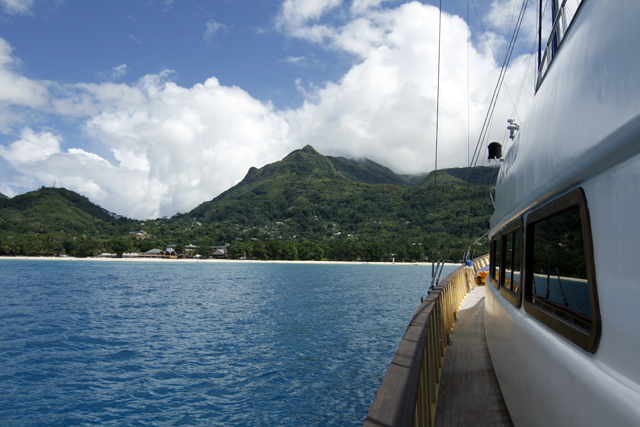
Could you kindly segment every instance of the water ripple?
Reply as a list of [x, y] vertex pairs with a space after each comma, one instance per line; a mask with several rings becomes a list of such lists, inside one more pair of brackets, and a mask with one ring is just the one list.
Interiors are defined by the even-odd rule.
[[17, 426], [165, 426], [195, 425], [256, 426], [361, 425], [401, 337], [427, 283], [427, 268], [402, 266], [254, 264], [93, 263], [2, 261], [0, 312], [0, 420], [2, 425]]

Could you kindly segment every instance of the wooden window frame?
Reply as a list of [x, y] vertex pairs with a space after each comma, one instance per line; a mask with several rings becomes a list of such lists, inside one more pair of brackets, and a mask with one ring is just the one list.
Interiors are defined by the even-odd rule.
[[[525, 248], [524, 243], [524, 227], [522, 218], [518, 218], [509, 224], [501, 230], [500, 235], [502, 261], [502, 268], [500, 278], [500, 291], [503, 296], [516, 307], [519, 308], [521, 303], [524, 286], [524, 276], [523, 272]], [[506, 239], [508, 235], [517, 231], [520, 230], [520, 292], [517, 293], [508, 289], [504, 286], [506, 279]]]
[[[548, 327], [566, 338], [586, 351], [592, 353], [596, 351], [599, 341], [601, 330], [601, 322], [596, 282], [596, 275], [593, 251], [593, 244], [590, 223], [590, 217], [585, 193], [581, 188], [577, 188], [529, 213], [526, 219], [524, 260], [525, 264], [524, 293], [524, 308], [527, 313]], [[533, 287], [533, 254], [534, 244], [533, 237], [535, 224], [576, 207], [577, 205], [580, 211], [587, 275], [591, 314], [591, 328], [587, 331], [560, 317], [534, 304], [532, 299]]]

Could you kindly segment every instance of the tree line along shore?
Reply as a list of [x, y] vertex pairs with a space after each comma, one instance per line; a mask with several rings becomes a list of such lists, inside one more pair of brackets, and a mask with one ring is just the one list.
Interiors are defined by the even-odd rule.
[[[136, 220], [110, 212], [93, 203], [86, 197], [67, 189], [46, 187], [10, 198], [0, 196], [0, 256], [52, 256], [93, 257], [103, 253], [143, 253], [152, 249], [164, 250], [171, 245], [179, 257], [213, 257], [214, 247], [228, 244], [226, 255], [228, 259], [271, 260], [317, 260], [383, 262], [398, 261], [414, 262], [434, 258], [460, 262], [471, 245], [471, 255], [488, 252], [488, 241], [482, 237], [493, 209], [489, 195], [499, 169], [486, 167], [446, 169], [421, 175], [398, 175], [386, 167], [366, 159], [357, 160], [326, 156], [307, 146], [291, 153], [283, 159], [260, 168], [251, 168], [241, 182], [209, 201], [204, 202], [187, 213], [177, 213], [170, 217]], [[185, 250], [190, 244], [198, 249]]]
[[[346, 238], [325, 242], [301, 241], [248, 241], [237, 241], [226, 246], [225, 255], [217, 258], [236, 260], [242, 259], [249, 260], [318, 261], [406, 262], [425, 262], [432, 258], [425, 253], [429, 250], [420, 243], [404, 243], [392, 242], [388, 244], [373, 242], [361, 242]], [[168, 245], [162, 240], [137, 240], [127, 237], [110, 239], [88, 238], [76, 239], [58, 236], [0, 235], [0, 256], [9, 257], [14, 256], [27, 257], [53, 257], [68, 256], [76, 258], [98, 257], [102, 254], [112, 254], [116, 259], [133, 253], [141, 255], [155, 248], [165, 251], [168, 246], [172, 246], [175, 254], [174, 258], [193, 259], [213, 259], [217, 246], [204, 244], [199, 246], [181, 245]], [[463, 255], [462, 251], [452, 251], [449, 262], [460, 262]]]

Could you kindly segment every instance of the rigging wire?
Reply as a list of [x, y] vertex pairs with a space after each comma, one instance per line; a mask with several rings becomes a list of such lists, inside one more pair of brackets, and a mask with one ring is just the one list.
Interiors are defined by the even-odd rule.
[[[473, 6], [480, 25], [483, 31], [484, 36], [490, 51], [496, 63], [498, 63], [498, 59], [493, 49], [489, 38], [485, 29], [481, 18], [473, 0], [470, 0]], [[514, 102], [510, 92], [508, 86], [504, 86], [506, 91], [513, 105]], [[518, 115], [518, 120], [521, 121], [521, 119]], [[516, 4], [514, 3], [514, 9]]]
[[[520, 30], [528, 2], [528, 0], [524, 0], [521, 7], [517, 22], [508, 47], [505, 56], [498, 80], [492, 96], [491, 102], [489, 107], [474, 152], [474, 169], [477, 164], [480, 154], [480, 147], [484, 145], [483, 142], [488, 136], [489, 132], [488, 131], [493, 115], [497, 101], [498, 96], [514, 49], [516, 40]], [[471, 180], [472, 171], [469, 171], [467, 180], [469, 184]], [[471, 1], [475, 9], [475, 4]]]
[[472, 159], [476, 159], [472, 162], [476, 165], [480, 154], [480, 150], [483, 140], [488, 137], [488, 133], [489, 125], [493, 117], [493, 115], [502, 84], [515, 46], [515, 41], [519, 33], [526, 8], [529, 0], [524, 0], [520, 12], [516, 26], [507, 49], [497, 83], [492, 96], [491, 100], [474, 152]]
[[[519, 117], [517, 110], [524, 89], [527, 76], [528, 75], [532, 60], [534, 57], [533, 53], [535, 49], [535, 39], [534, 41], [531, 50], [530, 54], [518, 91], [516, 98], [515, 103], [512, 110], [511, 117], [515, 115]], [[510, 133], [507, 129], [503, 137], [503, 150], [506, 154], [507, 150], [507, 146], [510, 139], [508, 137]]]
[[[441, 48], [441, 32], [442, 4], [442, 0], [440, 0], [439, 9], [438, 38], [438, 51], [437, 74], [437, 88], [436, 105], [435, 148], [435, 158], [434, 181], [434, 186], [433, 195], [435, 204], [437, 193], [437, 171], [438, 149], [439, 121], [440, 92]], [[433, 248], [432, 261], [432, 279], [430, 289], [437, 285], [436, 277], [437, 269], [434, 269], [435, 255], [435, 237], [436, 219], [435, 208], [433, 212], [432, 241]]]
[[[501, 85], [504, 80], [504, 75], [514, 48], [516, 39], [520, 29], [528, 1], [529, 0], [525, 0], [522, 5], [521, 9], [512, 38], [503, 63], [503, 67], [501, 71], [501, 75], [496, 86], [496, 90], [494, 90], [494, 94], [498, 91], [499, 93], [499, 85]], [[509, 96], [513, 104], [513, 113], [517, 114], [517, 108], [522, 92], [526, 78], [528, 68], [529, 68], [531, 57], [524, 74], [515, 103], [509, 93]], [[491, 99], [494, 103], [488, 110], [487, 115], [493, 117], [493, 113], [495, 109], [495, 104], [497, 101], [497, 96]], [[483, 138], [482, 132], [481, 134], [476, 149], [478, 149]], [[471, 233], [471, 229], [469, 226], [468, 233], [468, 238]], [[474, 169], [477, 164], [478, 159], [477, 157], [475, 160]], [[482, 168], [481, 170], [479, 181], [482, 179]], [[479, 188], [476, 191], [476, 198], [477, 200]], [[472, 176], [472, 171], [470, 171], [468, 176]], [[489, 132], [487, 131], [484, 136], [485, 138]], [[467, 183], [470, 184], [471, 180], [470, 178]], [[477, 150], [478, 157], [480, 152]]]
[[[467, 25], [467, 96], [468, 100], [467, 105], [467, 167], [470, 167], [470, 157], [469, 153], [470, 143], [470, 54], [471, 34], [471, 30], [470, 25]], [[466, 18], [468, 23], [470, 22], [469, 19], [469, 0], [467, 0], [467, 14]]]
[[[517, 109], [523, 92], [526, 80], [531, 64], [532, 59], [535, 58], [533, 54], [536, 46], [536, 41], [534, 38], [532, 45], [529, 58], [526, 65], [516, 98], [515, 103], [512, 99], [513, 107], [511, 117], [515, 115], [519, 117]], [[536, 21], [538, 26], [537, 30], [538, 34], [538, 63], [539, 61], [540, 49], [542, 25], [541, 26], [542, 19], [546, 13], [547, 8], [549, 4], [549, 0], [544, 1], [544, 9], [542, 6], [543, 0], [540, 0], [540, 6], [536, 8]], [[503, 144], [505, 151], [509, 140], [506, 136], [510, 133], [506, 130], [503, 139]], [[534, 73], [538, 74], [539, 64]], [[471, 234], [471, 230], [469, 228], [469, 235]], [[508, 92], [508, 87], [506, 87], [506, 88]], [[477, 231], [478, 224], [476, 228]]]
[[[469, 155], [470, 147], [470, 55], [471, 31], [470, 27], [469, 6], [469, 0], [466, 1], [467, 10], [466, 20], [467, 24], [467, 91], [467, 158], [467, 167], [470, 167], [470, 153]], [[467, 212], [468, 229], [471, 230], [471, 220], [470, 216], [471, 206], [471, 202], [469, 201]], [[467, 247], [469, 240], [469, 232], [467, 238], [465, 242], [465, 247]]]
[[[518, 18], [507, 49], [498, 80], [494, 89], [492, 97], [474, 152], [472, 159], [473, 167], [467, 173], [467, 180], [466, 190], [470, 186], [473, 175], [473, 171], [477, 166], [480, 155], [480, 149], [484, 140], [488, 135], [488, 131], [495, 109], [497, 103], [497, 99], [504, 81], [505, 74], [511, 59], [515, 45], [529, 0], [524, 0], [522, 4]], [[434, 283], [437, 285], [444, 265], [444, 255], [438, 263], [438, 267], [434, 268], [434, 260], [432, 260], [432, 288]], [[461, 193], [457, 205], [456, 214], [460, 211]], [[449, 250], [450, 242], [444, 252], [445, 255]], [[434, 217], [434, 231], [435, 229], [435, 215]], [[471, 1], [475, 9], [475, 4]], [[481, 169], [480, 178], [481, 179], [482, 170]]]
[[[536, 40], [534, 39], [532, 43], [530, 54], [519, 88], [518, 92], [516, 96], [515, 103], [512, 99], [513, 107], [511, 117], [517, 116], [519, 121], [520, 119], [518, 112], [518, 107], [524, 88], [526, 82], [526, 78], [528, 74], [531, 64], [531, 62], [534, 56], [533, 54], [535, 50]], [[506, 130], [503, 139], [503, 151], [506, 152], [506, 148], [509, 141], [507, 137], [510, 131]], [[540, 11], [541, 7], [536, 9], [536, 19], [539, 23], [540, 15]], [[543, 17], [545, 13], [549, 2], [548, 0], [545, 3], [544, 10], [541, 12]], [[538, 70], [534, 70], [534, 74], [537, 74]], [[539, 35], [538, 40], [538, 44], [541, 38]], [[540, 31], [540, 28], [537, 29]]]

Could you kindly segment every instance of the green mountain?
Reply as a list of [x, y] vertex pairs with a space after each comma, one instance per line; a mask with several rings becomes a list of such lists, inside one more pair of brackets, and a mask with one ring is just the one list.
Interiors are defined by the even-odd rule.
[[84, 234], [90, 236], [117, 235], [129, 230], [131, 226], [135, 227], [136, 221], [120, 217], [94, 204], [87, 198], [72, 191], [61, 188], [47, 188], [43, 187], [38, 190], [30, 192], [10, 198], [0, 198], [0, 230], [29, 234], [46, 234], [50, 233], [67, 234]]
[[471, 176], [479, 185], [466, 186], [468, 168], [446, 169], [422, 177], [398, 176], [389, 169], [370, 160], [350, 160], [338, 157], [324, 156], [308, 145], [302, 149], [294, 151], [283, 159], [258, 169], [252, 167], [242, 181], [217, 197], [174, 220], [190, 220], [206, 228], [235, 230], [241, 232], [243, 240], [252, 239], [261, 241], [286, 240], [303, 240], [332, 243], [345, 238], [360, 242], [377, 242], [388, 246], [392, 244], [446, 247], [449, 242], [459, 247], [469, 234], [475, 238], [485, 232], [487, 223], [493, 210], [488, 193], [496, 178], [498, 170], [494, 168], [480, 168]]
[[[115, 247], [119, 237], [128, 235], [130, 230], [136, 230], [138, 222], [112, 213], [94, 204], [85, 197], [63, 188], [43, 188], [10, 198], [0, 198], [0, 255], [53, 255], [65, 253], [77, 256], [91, 256]], [[122, 245], [125, 251], [130, 245]], [[115, 244], [109, 246], [108, 240]]]
[[[16, 254], [25, 255], [66, 253], [77, 256], [87, 256], [106, 251], [118, 253], [146, 250], [176, 244], [182, 247], [191, 244], [200, 245], [204, 256], [210, 246], [231, 243], [230, 256], [266, 259], [363, 259], [375, 261], [391, 259], [417, 260], [434, 249], [455, 260], [461, 258], [465, 246], [486, 231], [486, 225], [493, 210], [488, 194], [499, 170], [495, 168], [455, 168], [417, 176], [398, 175], [389, 169], [370, 160], [325, 156], [307, 146], [291, 153], [283, 159], [260, 168], [251, 168], [240, 183], [187, 213], [157, 220], [137, 221], [120, 217], [92, 203], [85, 197], [66, 189], [46, 188], [10, 198], [0, 198], [0, 255]], [[471, 177], [474, 184], [465, 183]]]

